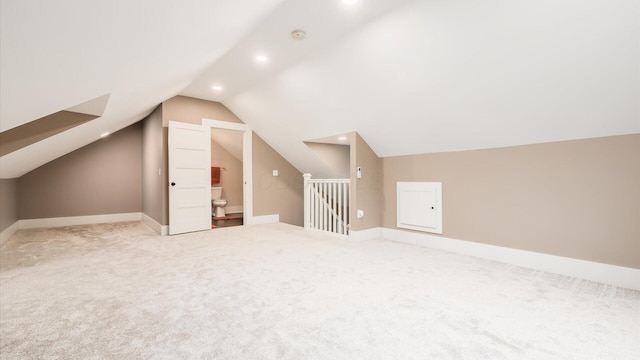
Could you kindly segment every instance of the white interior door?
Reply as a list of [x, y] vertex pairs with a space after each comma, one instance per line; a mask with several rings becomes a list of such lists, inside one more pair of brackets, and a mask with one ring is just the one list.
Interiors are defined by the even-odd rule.
[[210, 145], [210, 128], [199, 125], [170, 121], [168, 137], [169, 195], [169, 234], [172, 235], [181, 233], [211, 229], [210, 159], [211, 155]]

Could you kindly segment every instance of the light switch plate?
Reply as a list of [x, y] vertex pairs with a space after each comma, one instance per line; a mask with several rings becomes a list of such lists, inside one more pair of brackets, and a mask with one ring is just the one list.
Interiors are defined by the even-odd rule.
[[278, 170], [273, 170], [273, 176], [278, 176], [279, 174]]

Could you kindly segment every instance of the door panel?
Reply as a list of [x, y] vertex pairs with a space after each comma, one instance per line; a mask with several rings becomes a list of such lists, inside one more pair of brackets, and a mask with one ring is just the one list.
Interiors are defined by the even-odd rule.
[[400, 221], [402, 224], [432, 228], [436, 228], [436, 212], [432, 209], [436, 203], [435, 199], [436, 195], [435, 191], [425, 190], [427, 191], [405, 191], [400, 193], [401, 198], [400, 203], [404, 205], [399, 209]]
[[442, 234], [442, 182], [397, 182], [397, 227], [440, 234]]
[[170, 121], [169, 126], [168, 144], [169, 158], [169, 235], [211, 229], [210, 175], [210, 128], [199, 125]]

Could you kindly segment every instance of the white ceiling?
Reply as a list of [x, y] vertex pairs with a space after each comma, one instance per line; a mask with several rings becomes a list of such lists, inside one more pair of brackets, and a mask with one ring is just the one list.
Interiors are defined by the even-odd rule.
[[[640, 133], [640, 6], [637, 0], [412, 0], [361, 0], [351, 8], [336, 0], [296, 0], [176, 1], [0, 0], [1, 131], [106, 94], [111, 94], [103, 117], [0, 158], [0, 178], [15, 177], [94, 140], [104, 131], [113, 131], [139, 120], [158, 104], [177, 93], [222, 102], [303, 173], [319, 169], [319, 159], [304, 145], [305, 141], [358, 131], [379, 156], [386, 156], [495, 147], [634, 133]], [[290, 31], [302, 28], [308, 35], [302, 42], [289, 38]], [[258, 52], [267, 54], [271, 60], [262, 65], [253, 61]], [[211, 90], [214, 83], [225, 87], [220, 93]]]
[[0, 178], [14, 178], [69, 152], [97, 140], [104, 131], [113, 132], [139, 121], [163, 101], [176, 95], [209, 66], [226, 53], [283, 1], [279, 0], [186, 0], [182, 1], [170, 0], [0, 0], [0, 131], [3, 131], [110, 93], [104, 116], [4, 156], [0, 160]]

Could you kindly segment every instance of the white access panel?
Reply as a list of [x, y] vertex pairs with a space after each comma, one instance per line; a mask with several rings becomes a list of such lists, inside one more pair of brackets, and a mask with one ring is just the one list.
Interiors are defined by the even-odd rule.
[[427, 232], [442, 234], [442, 182], [397, 182], [397, 227], [402, 228]]

